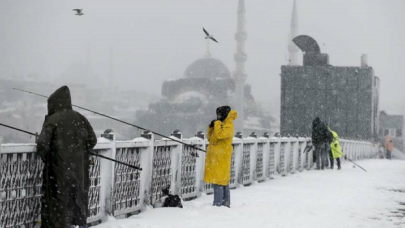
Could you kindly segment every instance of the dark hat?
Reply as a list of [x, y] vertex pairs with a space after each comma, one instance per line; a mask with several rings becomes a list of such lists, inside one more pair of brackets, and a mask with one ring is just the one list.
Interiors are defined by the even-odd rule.
[[232, 109], [228, 106], [222, 106], [220, 107], [219, 107], [216, 109], [216, 113], [221, 115], [222, 119], [219, 120], [224, 121], [227, 117], [229, 113], [231, 110]]

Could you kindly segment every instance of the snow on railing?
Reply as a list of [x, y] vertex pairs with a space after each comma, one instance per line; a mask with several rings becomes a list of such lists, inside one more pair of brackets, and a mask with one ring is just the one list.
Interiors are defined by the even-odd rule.
[[[205, 153], [188, 146], [167, 139], [155, 140], [153, 134], [146, 132], [142, 133], [141, 137], [128, 141], [117, 141], [113, 132], [101, 135], [93, 152], [136, 166], [142, 167], [144, 171], [138, 171], [125, 166], [92, 156], [90, 170], [89, 212], [88, 223], [93, 224], [105, 220], [108, 215], [119, 217], [126, 217], [144, 210], [146, 206], [153, 205], [160, 200], [163, 187], [170, 186], [171, 194], [179, 194], [183, 200], [190, 200], [199, 196], [203, 193], [213, 193], [212, 186], [203, 182], [205, 157]], [[234, 189], [241, 185], [248, 186], [256, 182], [266, 181], [276, 175], [285, 176], [313, 168], [313, 149], [308, 151], [307, 147], [312, 146], [311, 139], [303, 137], [270, 137], [266, 134], [260, 138], [253, 134], [244, 139], [240, 133], [233, 138], [233, 152], [232, 156], [230, 188]], [[40, 219], [42, 174], [43, 163], [36, 153], [36, 144], [1, 144], [0, 151], [0, 228], [17, 227], [33, 228]], [[340, 143], [344, 154], [352, 160], [367, 159], [378, 155], [378, 145], [367, 142], [341, 139]], [[183, 139], [180, 131], [175, 131], [171, 136], [188, 144], [206, 149], [208, 142], [200, 131], [195, 138]]]

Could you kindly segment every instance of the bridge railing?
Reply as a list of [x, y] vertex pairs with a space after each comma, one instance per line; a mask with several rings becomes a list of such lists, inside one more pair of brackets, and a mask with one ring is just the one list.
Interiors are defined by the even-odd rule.
[[[179, 194], [183, 200], [190, 200], [199, 196], [203, 193], [213, 193], [212, 185], [204, 183], [205, 153], [188, 146], [167, 139], [155, 140], [153, 134], [145, 132], [137, 139], [126, 141], [117, 141], [113, 132], [101, 135], [93, 152], [133, 165], [142, 167], [143, 171], [138, 171], [125, 166], [92, 156], [90, 170], [89, 212], [88, 223], [93, 224], [104, 220], [108, 214], [117, 217], [124, 217], [141, 212], [148, 206], [160, 201], [162, 188], [169, 186], [171, 194]], [[0, 228], [17, 227], [33, 228], [40, 219], [41, 200], [42, 172], [43, 163], [37, 154], [35, 144], [1, 144], [0, 151]], [[245, 139], [240, 135], [236, 135], [233, 140], [233, 152], [232, 156], [230, 188], [236, 188], [242, 185], [246, 186], [271, 179], [276, 175], [286, 176], [313, 168], [313, 150], [305, 150], [306, 146], [311, 146], [311, 139], [303, 137], [258, 137], [253, 134]], [[344, 154], [352, 160], [368, 159], [378, 155], [378, 146], [369, 142], [365, 142], [342, 139], [340, 141]], [[203, 134], [199, 133], [193, 138], [184, 139], [179, 131], [175, 131], [171, 136], [188, 144], [206, 149], [208, 144]]]

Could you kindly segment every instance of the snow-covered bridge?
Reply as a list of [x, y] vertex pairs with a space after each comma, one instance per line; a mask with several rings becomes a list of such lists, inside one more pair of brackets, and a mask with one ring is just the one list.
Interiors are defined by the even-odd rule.
[[[93, 163], [90, 172], [91, 183], [89, 208], [91, 213], [88, 222], [95, 225], [103, 221], [98, 227], [221, 227], [228, 225], [243, 227], [250, 225], [256, 227], [267, 227], [272, 224], [276, 227], [313, 227], [322, 226], [357, 227], [361, 224], [401, 224], [403, 208], [400, 203], [401, 194], [400, 189], [405, 187], [403, 176], [405, 169], [404, 162], [372, 159], [378, 157], [378, 146], [372, 143], [341, 139], [341, 145], [346, 156], [366, 167], [369, 172], [351, 168], [352, 164], [346, 161], [343, 165], [343, 170], [307, 171], [313, 169], [312, 150], [304, 152], [305, 148], [312, 143], [309, 138], [293, 137], [288, 138], [251, 136], [246, 138], [234, 137], [230, 187], [233, 188], [231, 208], [212, 208], [212, 196], [205, 196], [212, 193], [212, 188], [202, 181], [204, 169], [205, 154], [183, 145], [167, 139], [155, 140], [153, 134], [145, 133], [140, 137], [129, 141], [117, 141], [113, 133], [99, 137], [95, 152], [143, 168], [141, 172], [103, 159], [92, 157]], [[2, 144], [0, 149], [0, 227], [33, 227], [40, 218], [40, 197], [42, 161], [35, 154], [35, 144]], [[178, 194], [185, 200], [191, 200], [184, 203], [184, 209], [151, 209], [161, 196], [160, 188], [170, 184], [171, 193]], [[206, 149], [207, 142], [203, 134], [189, 139], [183, 139], [181, 134], [173, 134], [184, 142]], [[130, 219], [110, 221], [114, 218], [124, 218], [133, 215]]]
[[170, 208], [148, 209], [140, 214], [121, 220], [112, 219], [95, 227], [100, 228], [213, 228], [221, 227], [244, 228], [267, 228], [271, 227], [284, 228], [291, 228], [295, 227], [304, 228], [360, 228], [396, 228], [405, 227], [405, 162], [397, 160], [378, 160], [374, 159], [357, 162], [368, 170], [365, 172], [358, 168], [353, 168], [351, 164], [347, 162], [342, 165], [342, 170], [310, 171], [300, 172], [285, 178], [277, 176], [272, 180], [261, 183], [255, 183], [248, 187], [241, 187], [231, 191], [232, 208], [220, 207], [211, 207], [213, 196], [203, 194], [200, 198], [183, 203], [184, 209]]

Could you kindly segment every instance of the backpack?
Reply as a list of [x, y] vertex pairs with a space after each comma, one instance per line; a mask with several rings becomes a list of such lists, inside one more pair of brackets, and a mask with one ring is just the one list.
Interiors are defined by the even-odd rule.
[[168, 194], [166, 199], [165, 199], [162, 207], [176, 207], [183, 208], [181, 200], [179, 196], [178, 195], [174, 195]]
[[162, 194], [163, 196], [161, 200], [163, 201], [161, 206], [164, 207], [176, 207], [183, 208], [182, 204], [181, 199], [178, 195], [172, 195], [169, 193], [170, 185], [169, 185], [165, 187], [167, 188], [162, 189]]

